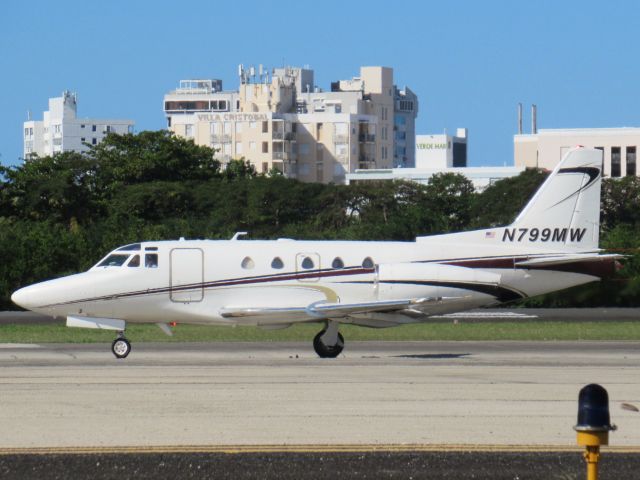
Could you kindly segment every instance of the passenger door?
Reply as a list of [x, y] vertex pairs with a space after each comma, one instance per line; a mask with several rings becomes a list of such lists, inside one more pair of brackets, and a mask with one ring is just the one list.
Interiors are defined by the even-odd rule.
[[177, 248], [170, 251], [170, 297], [172, 301], [186, 303], [203, 301], [204, 255], [202, 249], [196, 248]]

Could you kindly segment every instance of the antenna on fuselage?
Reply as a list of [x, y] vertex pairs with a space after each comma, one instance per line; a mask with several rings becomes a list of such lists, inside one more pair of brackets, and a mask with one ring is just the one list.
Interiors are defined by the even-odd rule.
[[248, 235], [248, 232], [244, 231], [240, 231], [242, 232], [236, 232], [231, 239], [233, 241], [234, 241], [238, 240], [240, 236], [244, 236]]

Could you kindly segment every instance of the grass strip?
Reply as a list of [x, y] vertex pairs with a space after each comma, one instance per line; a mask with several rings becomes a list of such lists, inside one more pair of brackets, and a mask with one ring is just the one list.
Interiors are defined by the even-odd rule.
[[[374, 340], [379, 341], [496, 341], [503, 340], [526, 341], [640, 340], [640, 322], [630, 321], [584, 322], [537, 321], [533, 322], [495, 322], [430, 323], [416, 324], [384, 329], [373, 329], [347, 325], [341, 327], [342, 334], [350, 341]], [[275, 341], [309, 341], [322, 327], [318, 324], [305, 324], [279, 330], [264, 330], [257, 327], [245, 326], [228, 327], [212, 326], [176, 325], [173, 337], [166, 336], [156, 325], [141, 325], [129, 324], [126, 337], [135, 342], [185, 342], [248, 341], [264, 342]], [[115, 337], [115, 332], [67, 327], [62, 323], [40, 325], [28, 324], [14, 324], [0, 325], [0, 343], [82, 343], [111, 342]]]

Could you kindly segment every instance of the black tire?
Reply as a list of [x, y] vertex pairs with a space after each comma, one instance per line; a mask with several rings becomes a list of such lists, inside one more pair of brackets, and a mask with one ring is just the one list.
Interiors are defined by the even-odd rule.
[[341, 333], [338, 333], [338, 342], [336, 345], [330, 346], [325, 345], [321, 340], [321, 336], [326, 332], [323, 330], [314, 337], [313, 343], [314, 349], [318, 356], [322, 358], [335, 358], [343, 351], [344, 347], [344, 339]]
[[127, 357], [131, 351], [131, 345], [129, 341], [125, 338], [118, 338], [113, 341], [112, 346], [112, 351], [116, 358], [122, 359]]

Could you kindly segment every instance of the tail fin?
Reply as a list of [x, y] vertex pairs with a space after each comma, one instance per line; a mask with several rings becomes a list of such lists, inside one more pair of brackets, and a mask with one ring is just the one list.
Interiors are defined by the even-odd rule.
[[540, 247], [542, 243], [549, 242], [549, 246], [573, 251], [597, 249], [599, 241], [600, 199], [602, 168], [602, 151], [597, 149], [577, 148], [568, 152], [511, 225], [503, 233], [503, 241], [514, 241], [521, 245], [530, 243]]

